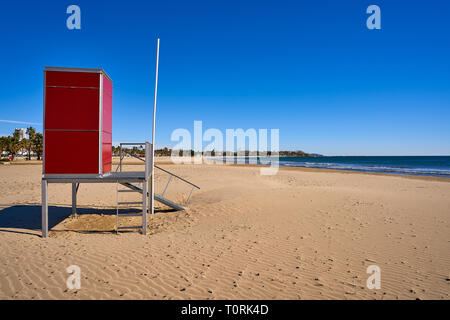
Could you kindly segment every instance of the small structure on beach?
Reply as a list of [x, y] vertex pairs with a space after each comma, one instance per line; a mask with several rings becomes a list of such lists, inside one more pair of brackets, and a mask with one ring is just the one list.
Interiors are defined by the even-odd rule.
[[[191, 191], [187, 203], [192, 195], [193, 190], [199, 187], [184, 179], [166, 170], [154, 165], [154, 130], [156, 103], [157, 76], [156, 72], [152, 143], [120, 143], [120, 162], [116, 169], [112, 169], [112, 99], [113, 87], [111, 78], [101, 69], [68, 68], [56, 67], [44, 67], [44, 146], [42, 190], [42, 237], [48, 237], [48, 183], [72, 183], [72, 215], [76, 216], [77, 191], [81, 183], [117, 183], [116, 203], [117, 213], [116, 232], [121, 229], [140, 228], [145, 235], [147, 228], [147, 212], [154, 213], [154, 199], [176, 210], [184, 210], [183, 206], [164, 197], [165, 192], [173, 177], [191, 185]], [[145, 160], [140, 157], [135, 157], [145, 163], [145, 171], [122, 171], [122, 160], [127, 152], [122, 146], [140, 146], [145, 148]], [[121, 216], [133, 216], [137, 214], [123, 214], [120, 209], [124, 206], [142, 206], [142, 225], [136, 226], [119, 226], [119, 220]], [[169, 180], [161, 196], [154, 192], [153, 180], [155, 168], [163, 171], [169, 175]], [[136, 192], [142, 194], [142, 200], [138, 202], [119, 201], [120, 192]], [[119, 186], [127, 188], [121, 190]]]
[[111, 172], [112, 158], [112, 79], [101, 69], [91, 69], [46, 67], [44, 71], [44, 151], [43, 174], [48, 177], [52, 177], [64, 175], [77, 175], [85, 177], [97, 177]]

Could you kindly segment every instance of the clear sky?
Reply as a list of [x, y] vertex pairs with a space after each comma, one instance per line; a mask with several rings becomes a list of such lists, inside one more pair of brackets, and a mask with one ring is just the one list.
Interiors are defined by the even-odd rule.
[[[75, 1], [3, 1], [0, 10], [1, 58], [2, 64], [0, 83], [0, 119], [42, 123], [43, 66], [103, 68], [114, 81], [113, 112], [113, 142], [150, 140], [152, 115], [156, 38], [161, 37], [159, 90], [157, 116], [157, 146], [174, 146], [169, 137], [174, 129], [183, 128], [193, 131], [193, 120], [203, 120], [203, 129], [276, 128], [280, 129], [280, 148], [332, 155], [450, 155], [450, 1], [359, 0], [221, 1]], [[81, 9], [81, 30], [68, 30], [66, 26], [66, 7], [76, 3]], [[368, 30], [366, 26], [366, 9], [371, 3], [381, 7], [381, 30]], [[0, 136], [24, 125], [0, 121]], [[43, 127], [34, 125], [41, 132]]]

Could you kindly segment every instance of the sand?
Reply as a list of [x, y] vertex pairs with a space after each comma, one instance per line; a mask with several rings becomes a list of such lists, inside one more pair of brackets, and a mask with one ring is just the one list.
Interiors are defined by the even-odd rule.
[[[183, 212], [169, 212], [161, 205], [154, 216], [148, 215], [149, 232], [146, 237], [135, 231], [115, 234], [115, 184], [85, 184], [80, 186], [78, 198], [78, 218], [70, 218], [71, 185], [49, 184], [49, 202], [50, 236], [46, 239], [40, 238], [40, 165], [0, 165], [0, 299], [418, 299], [450, 299], [450, 184], [448, 180], [296, 169], [281, 169], [276, 176], [260, 176], [258, 167], [226, 165], [170, 165], [166, 160], [161, 166], [199, 185], [201, 190], [194, 192], [188, 209]], [[366, 287], [367, 268], [376, 264], [381, 270], [381, 289], [372, 291]], [[66, 281], [69, 275], [65, 268], [75, 264], [81, 268], [81, 289], [67, 290]], [[186, 199], [190, 189], [177, 181], [169, 187], [167, 197], [178, 202]], [[169, 176], [158, 172], [156, 179], [158, 192], [164, 187]], [[129, 192], [120, 195], [131, 201], [140, 197]], [[139, 218], [125, 218], [129, 224], [139, 224]], [[127, 170], [136, 170], [137, 165], [128, 165]]]

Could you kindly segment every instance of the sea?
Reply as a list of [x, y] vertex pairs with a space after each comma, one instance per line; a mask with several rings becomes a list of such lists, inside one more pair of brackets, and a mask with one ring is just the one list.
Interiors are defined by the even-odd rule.
[[[298, 167], [339, 170], [365, 172], [372, 172], [403, 175], [415, 175], [445, 177], [450, 177], [450, 156], [324, 156], [320, 157], [279, 157], [279, 167]], [[246, 163], [269, 164], [275, 159], [263, 158], [254, 159], [248, 158], [236, 158], [235, 163]]]

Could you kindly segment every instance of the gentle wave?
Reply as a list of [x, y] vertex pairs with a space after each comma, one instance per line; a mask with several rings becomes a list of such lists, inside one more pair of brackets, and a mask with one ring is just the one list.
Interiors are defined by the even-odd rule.
[[339, 170], [366, 172], [371, 172], [410, 175], [420, 175], [446, 177], [450, 177], [450, 156], [416, 156], [394, 157], [383, 156], [375, 157], [360, 157], [354, 156], [352, 157], [326, 157], [304, 158], [283, 157], [279, 158], [241, 158], [227, 159], [227, 162], [232, 162], [240, 164], [253, 164], [276, 165], [283, 167], [298, 167]]
[[291, 161], [279, 161], [279, 166], [294, 167], [320, 168], [325, 169], [343, 170], [358, 171], [369, 172], [392, 173], [404, 174], [427, 175], [450, 176], [450, 170], [431, 168], [418, 168], [396, 167], [369, 165], [346, 164], [326, 163], [290, 162]]

